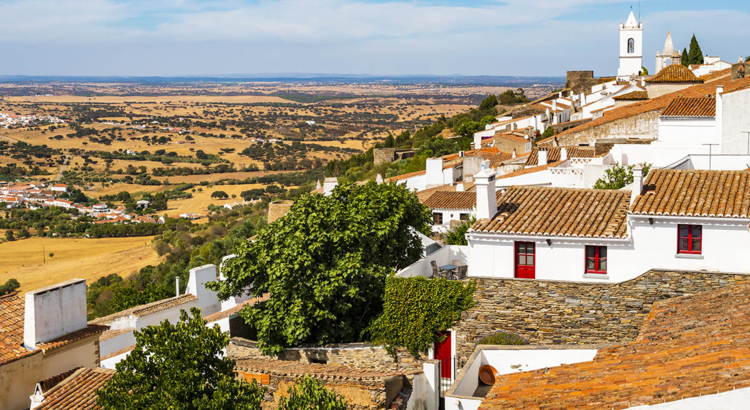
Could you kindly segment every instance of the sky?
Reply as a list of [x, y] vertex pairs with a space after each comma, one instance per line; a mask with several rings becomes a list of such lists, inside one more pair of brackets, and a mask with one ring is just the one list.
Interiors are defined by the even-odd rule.
[[720, 56], [732, 64], [742, 55], [750, 55], [750, 0], [649, 0], [637, 1], [605, 0], [418, 0], [407, 1], [343, 0], [0, 0], [0, 75], [131, 76], [212, 76], [266, 73], [323, 73], [389, 75], [457, 75], [564, 76], [567, 70], [595, 70], [596, 76], [615, 75], [618, 67], [618, 24], [626, 19], [631, 7], [644, 23], [644, 66], [653, 71], [655, 53], [662, 49], [667, 31], [671, 30], [676, 48], [687, 47], [694, 32], [705, 54]]

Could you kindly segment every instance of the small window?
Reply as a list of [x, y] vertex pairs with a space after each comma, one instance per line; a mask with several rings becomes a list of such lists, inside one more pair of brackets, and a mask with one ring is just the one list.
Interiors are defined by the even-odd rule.
[[607, 273], [607, 246], [586, 246], [586, 273], [603, 274]]
[[678, 225], [678, 253], [687, 254], [701, 254], [702, 250], [702, 226], [698, 225]]
[[460, 216], [460, 221], [467, 221], [469, 218], [469, 214], [465, 213], [461, 213]]
[[633, 52], [634, 54], [634, 39], [632, 38], [631, 37], [628, 41], [628, 53], [632, 54]]
[[436, 225], [442, 225], [443, 223], [443, 217], [442, 213], [436, 212], [434, 213], [433, 214], [433, 224]]

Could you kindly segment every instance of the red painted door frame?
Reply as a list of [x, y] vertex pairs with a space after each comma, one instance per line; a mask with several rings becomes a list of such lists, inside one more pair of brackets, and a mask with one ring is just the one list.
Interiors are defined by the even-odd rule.
[[518, 278], [535, 279], [535, 266], [536, 260], [535, 247], [535, 243], [531, 242], [516, 242], [515, 245], [514, 259], [515, 269], [515, 277]]
[[435, 343], [434, 350], [435, 359], [441, 361], [441, 378], [452, 378], [452, 360], [451, 337], [451, 331], [446, 331], [441, 333], [441, 336], [446, 336], [442, 342]]

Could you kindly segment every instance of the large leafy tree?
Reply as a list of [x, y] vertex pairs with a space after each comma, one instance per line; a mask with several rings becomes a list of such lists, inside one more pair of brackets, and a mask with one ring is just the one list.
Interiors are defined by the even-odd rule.
[[98, 405], [105, 409], [197, 409], [216, 410], [230, 408], [236, 409], [259, 410], [264, 391], [254, 383], [251, 384], [234, 378], [234, 362], [226, 357], [222, 358], [221, 351], [229, 342], [229, 335], [221, 331], [217, 325], [209, 329], [201, 317], [199, 308], [191, 308], [192, 318], [185, 311], [181, 311], [180, 322], [174, 325], [165, 320], [158, 326], [151, 326], [135, 332], [136, 345], [128, 357], [116, 365], [117, 371], [98, 393]]
[[381, 311], [386, 277], [392, 272], [407, 266], [421, 257], [422, 245], [417, 232], [428, 232], [431, 218], [428, 209], [421, 204], [415, 194], [403, 185], [371, 183], [361, 185], [340, 185], [328, 196], [313, 194], [300, 197], [285, 216], [261, 231], [254, 241], [241, 243], [235, 250], [238, 257], [230, 261], [225, 270], [226, 280], [214, 285], [222, 299], [237, 294], [252, 285], [253, 295], [271, 294], [267, 301], [245, 308], [241, 313], [246, 322], [256, 329], [259, 346], [266, 355], [276, 353], [287, 347], [303, 344], [322, 344], [357, 340], [361, 332]]
[[[618, 190], [634, 182], [634, 177], [633, 172], [635, 165], [623, 166], [617, 164], [614, 166], [606, 170], [605, 175], [596, 181], [593, 187], [595, 189]], [[650, 170], [651, 164], [645, 164], [643, 167], [643, 179], [647, 176]]]

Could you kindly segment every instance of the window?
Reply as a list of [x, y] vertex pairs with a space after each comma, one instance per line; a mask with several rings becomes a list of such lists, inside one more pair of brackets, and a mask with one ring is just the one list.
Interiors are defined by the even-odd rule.
[[465, 213], [461, 213], [460, 216], [460, 221], [468, 221], [469, 217], [469, 214]]
[[586, 273], [605, 274], [607, 273], [607, 246], [586, 246]]
[[678, 225], [678, 253], [687, 254], [701, 254], [702, 250], [702, 226], [698, 225]]
[[442, 213], [436, 212], [434, 213], [433, 214], [433, 225], [442, 225], [443, 223], [443, 217]]
[[628, 41], [628, 53], [634, 53], [634, 39], [632, 38], [631, 37]]

